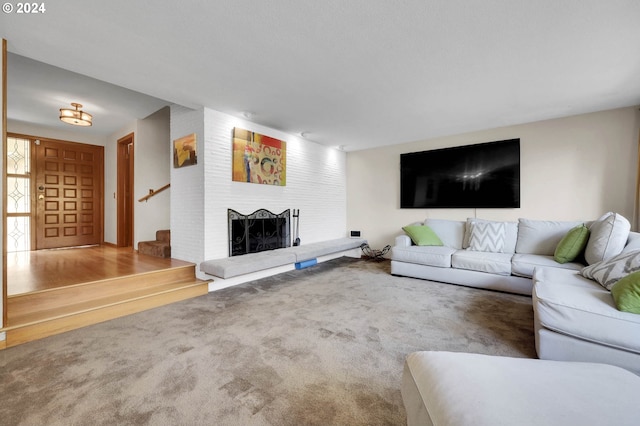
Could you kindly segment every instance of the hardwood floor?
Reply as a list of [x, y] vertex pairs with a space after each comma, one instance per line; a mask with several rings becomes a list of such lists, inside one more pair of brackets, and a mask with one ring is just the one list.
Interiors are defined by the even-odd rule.
[[193, 297], [204, 295], [208, 293], [208, 282], [195, 278], [195, 264], [173, 259], [165, 259], [139, 254], [128, 248], [118, 248], [107, 246], [93, 246], [80, 248], [36, 251], [7, 256], [8, 297], [7, 302], [7, 325], [0, 330], [6, 332], [5, 346], [10, 347], [33, 340]]
[[140, 255], [129, 248], [118, 248], [110, 246], [93, 246], [89, 247], [32, 251], [7, 254], [7, 294], [10, 296], [114, 278], [182, 266], [190, 265], [190, 263], [172, 259], [162, 259], [144, 255]]

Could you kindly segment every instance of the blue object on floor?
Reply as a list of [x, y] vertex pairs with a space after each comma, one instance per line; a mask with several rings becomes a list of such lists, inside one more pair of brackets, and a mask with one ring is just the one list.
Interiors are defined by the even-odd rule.
[[311, 259], [300, 262], [295, 263], [295, 268], [298, 270], [306, 268], [313, 266], [317, 264], [317, 259], [315, 258], [313, 259]]

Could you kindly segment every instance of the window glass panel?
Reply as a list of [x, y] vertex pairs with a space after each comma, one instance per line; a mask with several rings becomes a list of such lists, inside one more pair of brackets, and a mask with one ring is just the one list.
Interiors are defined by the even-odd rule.
[[7, 213], [30, 213], [30, 178], [25, 178], [7, 177]]
[[30, 250], [30, 217], [26, 216], [19, 217], [7, 217], [7, 252], [27, 251]]
[[6, 154], [7, 166], [7, 188], [5, 201], [7, 214], [25, 214], [25, 216], [15, 216], [7, 217], [6, 227], [7, 241], [7, 252], [29, 251], [31, 238], [30, 217], [31, 206], [30, 159], [30, 139], [8, 137]]
[[18, 174], [27, 175], [30, 171], [30, 141], [27, 139], [9, 137], [7, 140], [7, 174]]

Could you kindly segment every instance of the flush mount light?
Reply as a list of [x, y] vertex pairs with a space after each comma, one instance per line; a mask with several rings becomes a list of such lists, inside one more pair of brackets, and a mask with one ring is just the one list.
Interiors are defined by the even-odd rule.
[[92, 126], [92, 115], [85, 112], [81, 110], [82, 105], [78, 103], [70, 103], [76, 109], [72, 109], [60, 108], [60, 120], [66, 123], [74, 125], [83, 126]]

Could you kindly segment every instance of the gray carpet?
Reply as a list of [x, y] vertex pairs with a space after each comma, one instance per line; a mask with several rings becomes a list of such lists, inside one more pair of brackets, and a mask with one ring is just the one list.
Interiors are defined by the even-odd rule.
[[4, 425], [354, 425], [406, 425], [400, 389], [404, 357], [414, 350], [445, 350], [535, 358], [531, 298], [389, 275], [389, 261], [380, 262], [343, 258], [298, 271], [293, 271], [181, 302], [0, 351], [0, 422]]

